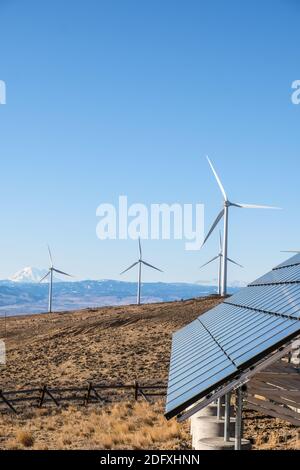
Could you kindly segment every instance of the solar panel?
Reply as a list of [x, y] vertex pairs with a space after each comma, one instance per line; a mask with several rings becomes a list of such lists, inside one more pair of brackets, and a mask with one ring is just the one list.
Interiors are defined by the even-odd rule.
[[239, 305], [253, 309], [278, 315], [288, 316], [294, 318], [300, 318], [300, 283], [296, 284], [272, 285], [261, 286], [257, 286], [246, 289], [244, 289], [225, 303]]
[[296, 255], [250, 285], [200, 317], [174, 334], [173, 338], [166, 409], [166, 417], [170, 418], [178, 414], [217, 388], [239, 376], [242, 372], [265, 356], [274, 351], [300, 333], [300, 255]]
[[299, 282], [299, 265], [292, 265], [294, 266], [289, 266], [285, 268], [276, 269], [265, 275], [256, 281], [249, 285], [264, 285], [268, 284], [287, 283]]
[[288, 260], [282, 263], [275, 268], [276, 269], [280, 269], [285, 267], [294, 265], [299, 264], [300, 264], [300, 253], [298, 254], [297, 254]]

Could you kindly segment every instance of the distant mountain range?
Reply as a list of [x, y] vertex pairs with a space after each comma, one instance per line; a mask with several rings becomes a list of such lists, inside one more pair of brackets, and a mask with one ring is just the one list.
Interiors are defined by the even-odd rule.
[[[55, 311], [63, 311], [95, 307], [117, 305], [126, 305], [135, 303], [137, 286], [135, 282], [124, 282], [113, 280], [65, 282], [56, 279], [53, 291], [53, 306]], [[0, 281], [0, 316], [6, 315], [14, 315], [34, 313], [42, 313], [47, 311], [48, 293], [48, 283], [41, 283], [37, 282], [48, 272], [35, 268], [24, 268], [8, 280]], [[216, 294], [217, 288], [213, 286], [183, 283], [143, 283], [142, 288], [142, 302], [147, 303], [176, 301]], [[236, 292], [239, 288], [231, 288], [232, 293]]]

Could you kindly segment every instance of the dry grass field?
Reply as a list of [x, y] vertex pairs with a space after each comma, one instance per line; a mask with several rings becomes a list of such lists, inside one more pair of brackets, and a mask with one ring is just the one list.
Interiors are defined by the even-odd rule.
[[[192, 301], [122, 307], [111, 307], [67, 313], [7, 318], [7, 366], [0, 369], [0, 389], [4, 390], [45, 385], [53, 386], [80, 386], [89, 381], [114, 383], [118, 382], [131, 383], [136, 379], [143, 383], [159, 383], [167, 380], [172, 333], [215, 305], [219, 299], [207, 298]], [[174, 420], [167, 423], [163, 416], [163, 401], [151, 404], [124, 400], [105, 406], [93, 405], [87, 408], [74, 406], [58, 409], [47, 407], [40, 409], [27, 408], [18, 417], [8, 412], [0, 415], [0, 449], [188, 449], [191, 445], [188, 424], [180, 425]], [[286, 423], [247, 412], [245, 422], [245, 434], [255, 442], [255, 448], [290, 449], [300, 448], [296, 429]]]
[[[44, 450], [53, 449], [86, 449], [93, 450], [100, 449], [104, 450], [109, 449], [190, 449], [190, 438], [187, 425], [183, 426], [178, 424], [175, 420], [167, 423], [163, 416], [163, 408], [162, 403], [155, 403], [150, 405], [145, 402], [130, 402], [117, 403], [102, 409], [97, 408], [81, 409], [73, 406], [59, 411], [47, 408], [24, 414], [17, 419], [11, 416], [6, 416], [0, 429], [0, 447], [11, 450], [28, 449]], [[5, 426], [5, 436], [2, 435]]]

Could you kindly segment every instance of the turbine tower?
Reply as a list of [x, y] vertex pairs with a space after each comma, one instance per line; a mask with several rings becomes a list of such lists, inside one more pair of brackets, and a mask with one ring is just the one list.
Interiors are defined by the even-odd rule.
[[142, 265], [148, 266], [149, 267], [160, 272], [164, 272], [163, 271], [156, 267], [146, 262], [142, 259], [142, 253], [141, 242], [140, 237], [138, 241], [139, 245], [139, 259], [128, 268], [121, 273], [121, 275], [122, 275], [138, 265], [138, 280], [137, 301], [137, 305], [141, 305], [141, 290], [142, 270]]
[[[221, 295], [222, 287], [221, 283], [222, 277], [222, 263], [223, 255], [222, 240], [221, 231], [219, 234], [219, 254], [206, 263], [201, 266], [200, 269], [208, 265], [216, 260], [219, 260], [218, 280], [218, 295], [222, 296]], [[233, 260], [227, 257], [227, 261], [233, 264], [242, 268], [243, 268], [243, 266]]]
[[48, 245], [48, 250], [50, 263], [50, 267], [48, 272], [47, 273], [40, 281], [40, 283], [44, 281], [48, 276], [50, 276], [49, 285], [49, 292], [48, 309], [48, 313], [52, 313], [52, 303], [53, 283], [53, 272], [70, 277], [72, 277], [71, 275], [59, 270], [54, 267], [53, 262], [51, 251], [49, 246]]
[[229, 208], [233, 207], [249, 209], [278, 209], [280, 208], [268, 206], [238, 203], [234, 203], [229, 200], [226, 193], [223, 185], [212, 163], [208, 156], [207, 158], [208, 162], [214, 175], [218, 185], [220, 189], [224, 200], [223, 207], [221, 211], [218, 215], [206, 237], [203, 244], [204, 245], [211, 235], [222, 218], [224, 218], [224, 229], [223, 248], [222, 271], [221, 294], [222, 296], [226, 296], [227, 292], [227, 273], [228, 251], [228, 242], [229, 220]]

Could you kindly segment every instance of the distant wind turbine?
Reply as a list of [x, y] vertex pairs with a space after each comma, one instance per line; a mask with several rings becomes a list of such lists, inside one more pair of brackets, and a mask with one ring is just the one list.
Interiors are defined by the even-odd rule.
[[[222, 284], [221, 286], [222, 274], [222, 261], [223, 257], [222, 242], [222, 238], [221, 233], [220, 231], [219, 238], [219, 254], [206, 263], [201, 266], [200, 269], [204, 267], [217, 260], [219, 260], [218, 282], [218, 293], [221, 297]], [[230, 258], [227, 258], [228, 261], [233, 264], [242, 268], [244, 267]]]
[[139, 257], [138, 261], [137, 261], [128, 268], [121, 273], [121, 275], [122, 275], [138, 265], [138, 282], [137, 301], [137, 305], [141, 305], [141, 290], [142, 270], [142, 265], [148, 266], [149, 267], [160, 272], [164, 272], [163, 271], [156, 267], [146, 262], [142, 259], [142, 253], [141, 242], [140, 237], [138, 241], [139, 243]]
[[53, 272], [70, 277], [72, 277], [71, 275], [59, 270], [54, 267], [53, 262], [51, 251], [49, 246], [48, 245], [48, 250], [50, 263], [50, 267], [48, 272], [47, 273], [40, 281], [40, 283], [44, 281], [48, 276], [50, 276], [49, 287], [49, 294], [48, 309], [48, 313], [52, 313], [52, 302], [53, 282]]
[[227, 293], [227, 278], [228, 246], [229, 212], [229, 207], [233, 207], [249, 209], [280, 209], [276, 207], [267, 206], [263, 205], [243, 204], [239, 203], [232, 203], [228, 198], [222, 183], [212, 163], [208, 157], [207, 158], [208, 162], [214, 175], [223, 196], [224, 200], [224, 206], [222, 210], [218, 215], [206, 237], [203, 244], [204, 245], [211, 235], [223, 217], [224, 217], [224, 229], [223, 250], [222, 271], [221, 294], [224, 297]]

